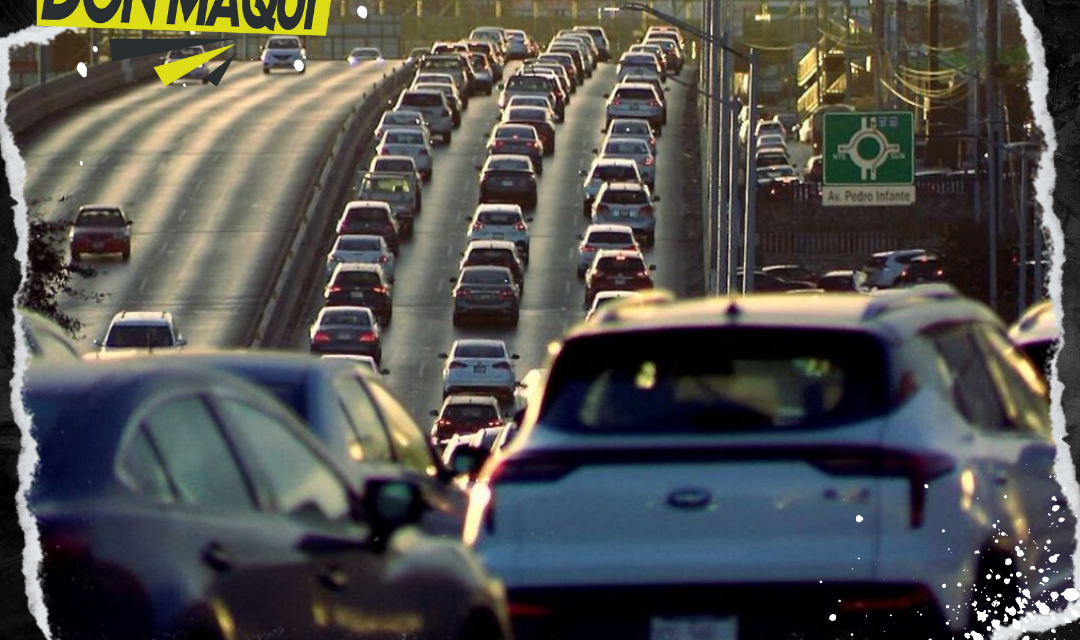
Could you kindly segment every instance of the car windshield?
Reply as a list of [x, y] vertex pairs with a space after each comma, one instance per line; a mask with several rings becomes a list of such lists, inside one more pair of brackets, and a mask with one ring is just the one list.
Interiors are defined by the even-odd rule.
[[564, 351], [548, 379], [540, 420], [551, 428], [595, 432], [630, 432], [643, 434], [692, 433], [718, 434], [765, 430], [837, 426], [883, 414], [888, 409], [888, 385], [884, 353], [877, 339], [859, 333], [805, 329], [739, 329], [724, 327], [651, 332], [633, 340], [634, 348], [628, 350], [626, 334], [603, 336]]
[[459, 345], [456, 349], [453, 355], [458, 358], [505, 358], [506, 354], [504, 348], [498, 345]]
[[487, 211], [481, 212], [478, 216], [478, 220], [486, 225], [501, 226], [508, 226], [515, 225], [521, 222], [521, 217], [517, 212], [499, 211]]
[[370, 314], [344, 310], [332, 309], [325, 312], [321, 317], [320, 326], [337, 325], [344, 326], [367, 327], [371, 326]]
[[301, 48], [300, 41], [295, 38], [274, 38], [269, 40], [267, 47], [269, 49], [297, 49]]
[[498, 413], [495, 407], [488, 405], [459, 404], [447, 406], [443, 413], [443, 418], [458, 421], [471, 421], [484, 422], [493, 421], [499, 418]]
[[337, 243], [337, 249], [343, 251], [380, 251], [381, 247], [380, 238], [376, 237], [341, 237]]
[[104, 345], [110, 348], [138, 348], [171, 347], [174, 343], [172, 334], [168, 326], [160, 324], [126, 324], [112, 326]]
[[121, 227], [125, 226], [125, 219], [119, 211], [111, 210], [84, 210], [78, 214], [77, 218], [74, 224], [77, 227]]
[[[491, 269], [474, 269], [466, 270], [462, 275], [461, 282], [468, 284], [510, 284], [511, 278], [507, 271]], [[498, 260], [477, 260], [471, 262], [478, 263], [482, 262], [488, 264], [492, 262], [498, 262]]]

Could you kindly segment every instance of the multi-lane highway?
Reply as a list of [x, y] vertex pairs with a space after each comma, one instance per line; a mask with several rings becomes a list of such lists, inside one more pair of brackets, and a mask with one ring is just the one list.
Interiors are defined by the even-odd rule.
[[102, 334], [114, 313], [122, 309], [172, 311], [180, 330], [195, 347], [240, 346], [256, 317], [275, 262], [288, 245], [327, 148], [349, 111], [399, 61], [351, 69], [343, 62], [314, 61], [303, 75], [281, 71], [265, 77], [259, 63], [234, 63], [220, 86], [177, 83], [169, 88], [153, 81], [77, 108], [18, 137], [27, 173], [25, 195], [31, 209], [52, 220], [72, 217], [81, 203], [119, 203], [134, 221], [132, 257], [128, 264], [111, 257], [86, 260], [99, 271], [96, 277], [76, 284], [109, 295], [103, 305], [71, 301], [64, 307], [85, 323], [83, 347]]
[[[584, 287], [575, 274], [577, 237], [589, 223], [581, 214], [581, 170], [588, 169], [603, 136], [605, 95], [615, 85], [615, 66], [602, 64], [574, 95], [565, 122], [557, 126], [557, 152], [547, 159], [538, 187], [538, 206], [531, 214], [531, 260], [526, 275], [519, 325], [515, 328], [478, 326], [452, 327], [452, 284], [466, 241], [467, 226], [478, 202], [478, 165], [484, 161], [486, 140], [498, 117], [497, 97], [474, 97], [450, 146], [435, 147], [434, 178], [424, 188], [424, 209], [416, 224], [415, 237], [404, 244], [397, 263], [393, 324], [383, 334], [384, 367], [390, 371], [387, 381], [421, 420], [441, 403], [441, 370], [444, 362], [438, 358], [457, 338], [486, 337], [502, 339], [521, 357], [516, 366], [519, 377], [543, 364], [548, 343], [584, 317]], [[680, 295], [687, 293], [686, 267], [692, 256], [700, 255], [700, 239], [688, 236], [683, 221], [683, 107], [688, 89], [669, 81], [669, 120], [659, 141], [657, 164], [657, 238], [655, 247], [645, 253], [649, 262], [656, 265], [655, 283]], [[304, 312], [312, 320], [321, 302], [321, 292], [314, 292]], [[307, 348], [306, 326], [293, 339], [297, 349]], [[690, 77], [694, 71], [688, 68], [683, 77]]]
[[[49, 220], [70, 216], [81, 203], [120, 202], [135, 221], [132, 260], [127, 264], [111, 259], [92, 260], [100, 275], [82, 284], [110, 297], [100, 306], [72, 301], [66, 307], [86, 324], [84, 346], [100, 335], [118, 309], [170, 310], [192, 347], [243, 346], [278, 257], [288, 244], [322, 156], [348, 111], [388, 67], [348, 68], [344, 63], [313, 62], [305, 75], [285, 73], [263, 76], [257, 64], [235, 64], [220, 87], [144, 85], [78, 109], [19, 138], [27, 170], [26, 198]], [[602, 138], [605, 97], [615, 82], [614, 66], [603, 64], [576, 94], [558, 131], [558, 151], [546, 162], [531, 226], [533, 259], [527, 272], [520, 325], [516, 328], [452, 327], [450, 291], [478, 191], [477, 165], [483, 160], [486, 136], [497, 120], [497, 96], [474, 98], [451, 145], [435, 148], [435, 177], [425, 188], [423, 214], [418, 218], [415, 237], [403, 245], [394, 292], [395, 322], [384, 334], [384, 366], [392, 372], [387, 379], [419, 419], [440, 403], [440, 359], [455, 338], [487, 336], [504, 339], [520, 356], [518, 375], [543, 363], [547, 344], [583, 317], [584, 286], [575, 276], [574, 247], [587, 222], [581, 215], [581, 170], [587, 169]], [[669, 81], [669, 124], [659, 142], [657, 191], [660, 196], [656, 246], [647, 253], [657, 285], [685, 295], [689, 260], [700, 254], [700, 240], [686, 231], [683, 203], [683, 117], [687, 88]], [[303, 316], [292, 342], [298, 350], [307, 350], [307, 323], [317, 313], [320, 291], [313, 291], [303, 308], [283, 311]]]

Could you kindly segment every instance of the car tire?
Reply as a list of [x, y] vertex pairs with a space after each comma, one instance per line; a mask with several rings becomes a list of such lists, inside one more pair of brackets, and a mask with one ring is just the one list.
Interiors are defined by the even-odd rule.
[[263, 73], [266, 75], [269, 75], [270, 71], [268, 68], [264, 67], [263, 69]]
[[442, 139], [443, 137], [443, 143], [448, 146], [451, 142], [452, 138], [452, 134], [451, 132], [447, 132], [443, 134]]
[[585, 276], [585, 272], [586, 271], [579, 268], [576, 270], [577, 274], [577, 278], [580, 280], [584, 280]]
[[381, 366], [382, 356], [381, 348], [379, 351], [377, 351], [373, 357], [374, 361], [377, 366]]
[[125, 262], [129, 261], [131, 256], [131, 251], [129, 247], [128, 249], [124, 250], [121, 255], [122, 256], [122, 260]]

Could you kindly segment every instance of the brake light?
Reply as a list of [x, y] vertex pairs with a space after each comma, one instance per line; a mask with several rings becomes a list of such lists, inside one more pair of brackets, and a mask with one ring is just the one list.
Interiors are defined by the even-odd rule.
[[339, 285], [331, 285], [328, 290], [332, 293], [337, 293], [342, 291], [343, 290], [341, 286]]
[[[499, 292], [500, 297], [506, 298], [513, 297], [514, 293], [510, 290], [508, 290], [504, 289]], [[495, 368], [499, 368], [497, 364]]]
[[366, 343], [371, 343], [376, 341], [376, 336], [374, 332], [369, 331], [362, 334], [358, 337], [359, 342]]
[[483, 223], [478, 221], [471, 226], [475, 230], [480, 230], [484, 229], [486, 225]]
[[389, 256], [387, 255], [382, 255], [378, 258], [378, 262], [382, 264], [385, 264], [389, 262]]
[[611, 102], [612, 107], [613, 106], [617, 106], [621, 104], [621, 99], [619, 98], [613, 98]]
[[838, 605], [838, 611], [856, 612], [907, 609], [931, 602], [931, 597], [925, 586], [919, 585], [909, 592], [884, 597], [872, 598], [861, 598], [850, 600], [842, 600]]
[[373, 287], [372, 291], [375, 293], [386, 293], [387, 291], [386, 287], [382, 286], [375, 286], [377, 287]]
[[640, 209], [640, 213], [643, 215], [650, 216], [650, 217], [654, 215], [654, 210], [652, 206], [645, 206]]
[[317, 331], [313, 338], [313, 342], [318, 343], [326, 343], [331, 341], [331, 338], [329, 334], [323, 331]]
[[645, 159], [644, 164], [646, 166], [652, 166], [653, 162], [654, 162], [654, 158], [650, 156]]
[[57, 563], [80, 562], [89, 560], [91, 555], [91, 541], [88, 532], [81, 529], [75, 530], [42, 524], [40, 542], [45, 561], [49, 563]]
[[451, 361], [448, 366], [449, 369], [455, 369], [464, 368], [467, 366], [465, 363], [458, 361]]
[[548, 607], [542, 605], [538, 605], [522, 603], [510, 602], [508, 605], [508, 611], [511, 617], [540, 617], [553, 615], [553, 611]]
[[449, 420], [444, 418], [441, 418], [437, 420], [437, 425], [440, 426], [450, 426], [453, 422]]
[[525, 231], [526, 227], [524, 223], [520, 222], [515, 225], [515, 229], [521, 231]]
[[590, 245], [585, 245], [581, 248], [583, 252], [588, 253], [597, 251], [597, 247]]
[[455, 297], [460, 296], [467, 296], [472, 294], [471, 290], [466, 288], [459, 288], [454, 293]]
[[596, 278], [601, 278], [606, 276], [605, 272], [601, 270], [595, 270], [593, 273], [593, 277]]
[[650, 105], [648, 106], [658, 107], [660, 106], [658, 102], [655, 100], [650, 100], [648, 104]]
[[505, 362], [497, 362], [492, 365], [492, 369], [506, 370], [510, 370], [510, 365]]
[[496, 140], [493, 146], [498, 147], [500, 147], [504, 145], [504, 141], [502, 140]]
[[609, 208], [607, 205], [603, 204], [599, 204], [596, 208], [596, 213], [599, 214], [605, 214], [609, 212]]
[[536, 146], [536, 142], [532, 141], [527, 141], [525, 145], [531, 148]]
[[487, 424], [490, 427], [494, 427], [499, 426], [503, 423], [499, 420], [495, 419], [491, 420], [489, 420]]

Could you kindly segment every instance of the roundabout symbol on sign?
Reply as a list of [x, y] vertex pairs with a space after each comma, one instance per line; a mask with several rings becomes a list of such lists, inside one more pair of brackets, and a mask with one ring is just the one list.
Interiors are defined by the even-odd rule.
[[[868, 118], [864, 117], [861, 120], [861, 128], [855, 132], [846, 144], [837, 145], [837, 155], [844, 155], [861, 170], [861, 180], [877, 180], [877, 169], [889, 158], [890, 154], [900, 152], [900, 145], [889, 141], [878, 129], [868, 123]], [[877, 151], [876, 155], [864, 156], [860, 148], [860, 144], [865, 141], [874, 141]]]

